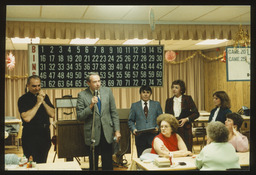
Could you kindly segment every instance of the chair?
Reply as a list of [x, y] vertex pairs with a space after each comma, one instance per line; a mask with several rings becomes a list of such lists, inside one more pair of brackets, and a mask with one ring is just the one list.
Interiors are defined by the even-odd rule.
[[[135, 170], [140, 171], [144, 170], [143, 169], [137, 165], [133, 163], [135, 162], [133, 161], [132, 160], [132, 165], [130, 166], [134, 166], [133, 167], [129, 169], [134, 169], [135, 167]], [[148, 148], [146, 149], [142, 152], [141, 156], [147, 153], [150, 153], [152, 148]]]
[[152, 148], [149, 148], [145, 149], [142, 153], [142, 155], [146, 153], [150, 153]]
[[201, 137], [202, 137], [203, 141], [203, 142], [200, 147], [200, 151], [206, 143], [205, 137], [206, 135], [206, 130], [204, 125], [202, 126], [198, 126], [194, 125], [192, 131], [193, 133], [193, 137], [196, 137], [197, 141], [198, 144], [198, 138]]
[[22, 135], [22, 130], [23, 128], [22, 123], [19, 123], [19, 130], [17, 136], [15, 138], [15, 142], [17, 142], [17, 148], [19, 151], [20, 142]]
[[12, 144], [13, 145], [17, 145], [17, 149], [19, 152], [20, 140], [22, 136], [22, 129], [23, 127], [21, 121], [19, 124], [19, 128], [18, 132], [10, 132], [9, 134], [11, 138]]
[[51, 139], [51, 141], [54, 146], [54, 150], [55, 152], [53, 160], [53, 164], [55, 161], [55, 160], [57, 153], [56, 147], [57, 141], [57, 137], [55, 134]]

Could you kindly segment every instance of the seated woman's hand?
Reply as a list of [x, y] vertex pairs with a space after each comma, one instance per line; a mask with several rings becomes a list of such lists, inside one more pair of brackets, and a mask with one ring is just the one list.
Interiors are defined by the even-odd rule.
[[193, 156], [194, 155], [191, 151], [187, 151], [187, 156]]
[[182, 151], [182, 157], [191, 156], [194, 154], [190, 151]]

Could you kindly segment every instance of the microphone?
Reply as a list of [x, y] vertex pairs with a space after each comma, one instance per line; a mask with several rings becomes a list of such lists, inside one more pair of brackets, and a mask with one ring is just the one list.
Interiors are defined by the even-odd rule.
[[95, 90], [95, 96], [99, 97], [98, 96], [98, 90]]

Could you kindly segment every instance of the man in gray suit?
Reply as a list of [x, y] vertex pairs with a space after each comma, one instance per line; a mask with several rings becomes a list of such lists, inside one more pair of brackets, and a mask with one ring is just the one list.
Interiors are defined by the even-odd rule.
[[[150, 97], [152, 93], [152, 90], [150, 86], [142, 86], [140, 89], [140, 96], [141, 100], [137, 102], [132, 104], [129, 115], [128, 124], [129, 127], [131, 131], [135, 136], [135, 142], [137, 150], [137, 154], [139, 158], [140, 156], [145, 149], [150, 148], [152, 147], [152, 143], [153, 139], [157, 134], [158, 130], [156, 119], [159, 115], [163, 113], [162, 110], [160, 103], [156, 101], [150, 100]], [[140, 130], [151, 129], [149, 128], [154, 128], [155, 130], [150, 132], [146, 132], [139, 134], [136, 132]]]
[[[101, 154], [102, 166], [102, 170], [113, 170], [112, 157], [112, 144], [113, 140], [119, 141], [121, 137], [120, 130], [120, 126], [119, 117], [117, 113], [116, 108], [115, 101], [111, 89], [106, 87], [101, 87], [101, 83], [100, 76], [95, 72], [90, 72], [86, 78], [89, 87], [83, 91], [81, 91], [78, 95], [76, 110], [77, 110], [77, 119], [83, 121], [84, 121], [84, 132], [85, 144], [90, 151], [89, 156], [90, 170], [94, 170], [93, 166], [98, 171], [98, 158], [100, 152]], [[93, 116], [94, 118], [94, 128], [93, 125]], [[91, 148], [95, 148], [93, 152]], [[94, 157], [92, 156], [94, 151]]]

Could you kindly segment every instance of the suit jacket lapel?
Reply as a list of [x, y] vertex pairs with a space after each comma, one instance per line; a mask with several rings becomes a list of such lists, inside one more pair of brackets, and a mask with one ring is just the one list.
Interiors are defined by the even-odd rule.
[[[101, 87], [99, 91], [100, 91], [100, 95], [101, 105], [101, 114], [103, 112], [104, 108], [104, 104], [106, 99], [106, 95], [107, 95], [102, 87]], [[97, 105], [97, 110], [96, 110], [99, 115], [101, 115], [99, 112], [98, 106]]]
[[139, 109], [137, 110], [141, 111], [141, 112], [144, 116], [145, 117], [146, 117], [144, 113], [144, 109], [143, 111], [142, 106], [141, 99], [138, 103], [138, 105], [136, 105]]
[[89, 88], [88, 88], [86, 89], [85, 90], [85, 99], [88, 103], [89, 105], [91, 102], [91, 100], [93, 96]]
[[[222, 108], [220, 108], [216, 118], [216, 120], [219, 119], [221, 119], [220, 116], [223, 116], [223, 112]], [[216, 107], [216, 109], [215, 112], [217, 109]]]
[[181, 107], [181, 111], [182, 110], [184, 106], [185, 97], [186, 96], [182, 95]]
[[[151, 101], [153, 100], [149, 100], [149, 104], [150, 102], [149, 106], [148, 117], [149, 117], [153, 109], [155, 109], [156, 110], [153, 102]], [[144, 112], [144, 111], [143, 110], [143, 112]]]
[[183, 95], [182, 94], [181, 107], [181, 112], [179, 116], [180, 117], [183, 115], [184, 107], [185, 98], [187, 98]]

